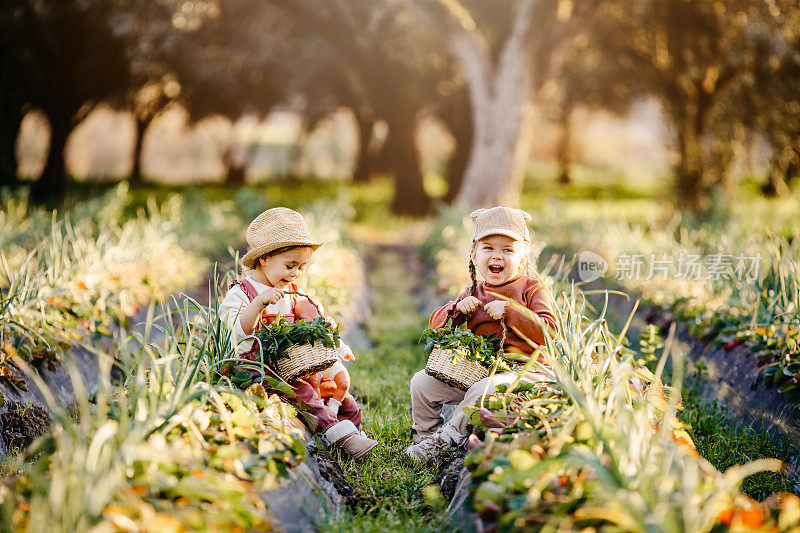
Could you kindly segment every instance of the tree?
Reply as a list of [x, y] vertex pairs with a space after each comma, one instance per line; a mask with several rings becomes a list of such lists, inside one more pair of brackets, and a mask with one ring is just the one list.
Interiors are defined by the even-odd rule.
[[763, 190], [769, 194], [782, 196], [788, 194], [788, 183], [800, 170], [800, 35], [796, 32], [800, 24], [800, 6], [790, 1], [777, 2], [771, 25], [761, 30], [771, 38], [763, 39], [758, 61], [754, 65], [753, 73], [742, 87], [741, 101], [746, 103], [751, 119], [747, 126], [761, 134], [772, 150], [768, 172], [768, 180]]
[[[544, 82], [551, 58], [555, 56], [559, 45], [586, 17], [592, 1], [573, 2], [564, 0], [557, 2], [543, 2], [535, 0], [515, 0], [501, 5], [511, 7], [509, 11], [496, 4], [476, 3], [469, 8], [455, 0], [416, 0], [415, 4], [428, 20], [443, 32], [451, 53], [458, 61], [469, 90], [473, 128], [473, 143], [463, 185], [457, 199], [471, 207], [495, 204], [516, 204], [519, 198], [531, 140], [530, 122], [532, 110], [530, 103], [533, 90]], [[499, 26], [508, 31], [491, 31]]]
[[611, 57], [607, 57], [603, 48], [592, 42], [591, 35], [594, 29], [590, 26], [581, 29], [570, 43], [564, 47], [564, 51], [555, 62], [550, 82], [539, 94], [538, 102], [545, 112], [549, 114], [559, 127], [559, 136], [556, 148], [556, 156], [559, 167], [558, 181], [563, 184], [570, 183], [573, 155], [572, 142], [574, 110], [579, 107], [596, 110], [602, 110], [620, 116], [628, 113], [634, 101], [646, 94], [646, 87], [641, 84], [633, 72], [629, 72]]
[[[608, 23], [598, 26], [596, 37], [610, 56], [617, 58], [631, 76], [646, 84], [648, 92], [659, 99], [675, 133], [678, 161], [674, 169], [676, 195], [680, 206], [693, 211], [702, 211], [709, 207], [709, 194], [715, 183], [726, 182], [725, 173], [732, 158], [719, 152], [730, 149], [730, 140], [735, 137], [729, 121], [732, 117], [729, 111], [745, 104], [742, 100], [731, 100], [733, 94], [745, 95], [736, 89], [751, 75], [754, 65], [761, 61], [758, 56], [759, 42], [769, 35], [752, 29], [772, 18], [766, 5], [743, 0], [708, 2], [676, 0], [619, 1], [606, 5], [603, 17]], [[717, 162], [717, 172], [710, 172], [709, 166]]]
[[[397, 213], [416, 215], [427, 213], [430, 207], [430, 200], [424, 190], [419, 158], [415, 141], [416, 120], [419, 112], [437, 92], [435, 86], [441, 77], [429, 59], [436, 46], [426, 44], [432, 39], [418, 30], [402, 2], [388, 1], [370, 3], [348, 2], [329, 2], [323, 6], [303, 0], [276, 3], [312, 32], [324, 39], [336, 54], [340, 65], [346, 69], [356, 95], [368, 104], [376, 116], [388, 124], [388, 135], [384, 148], [394, 170], [395, 192], [391, 209]], [[416, 52], [412, 54], [397, 53], [412, 47]]]
[[15, 176], [16, 165], [11, 150], [25, 106], [39, 107], [48, 116], [52, 132], [50, 148], [44, 172], [32, 188], [32, 197], [45, 200], [59, 198], [64, 192], [66, 180], [63, 152], [67, 139], [78, 113], [97, 101], [120, 101], [129, 87], [129, 71], [122, 43], [111, 32], [106, 23], [108, 5], [101, 0], [86, 1], [70, 0], [54, 3], [37, 0], [13, 0], [12, 5], [3, 10], [4, 37], [2, 75], [2, 90], [9, 95], [4, 100], [4, 111], [10, 119], [3, 132], [3, 154], [4, 176]]

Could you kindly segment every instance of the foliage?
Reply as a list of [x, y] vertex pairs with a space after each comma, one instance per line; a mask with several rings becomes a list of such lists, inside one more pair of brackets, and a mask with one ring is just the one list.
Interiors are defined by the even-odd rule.
[[428, 328], [423, 333], [419, 341], [425, 345], [424, 351], [428, 356], [436, 346], [451, 352], [451, 361], [455, 363], [460, 360], [472, 361], [490, 370], [496, 366], [499, 372], [511, 370], [508, 364], [498, 352], [497, 346], [499, 339], [488, 338], [474, 333], [464, 326], [458, 327], [447, 326], [437, 329]]
[[[609, 333], [603, 317], [591, 318], [584, 313], [577, 291], [557, 298], [557, 313], [560, 329], [554, 338], [547, 338], [545, 357], [550, 370], [540, 369], [541, 379], [520, 389], [513, 385], [485, 398], [471, 413], [473, 422], [487, 432], [486, 446], [475, 448], [466, 461], [473, 473], [473, 502], [483, 519], [498, 524], [498, 530], [610, 528], [625, 530], [645, 530], [651, 526], [677, 531], [708, 531], [731, 526], [731, 515], [752, 529], [773, 523], [768, 506], [762, 506], [737, 490], [745, 477], [762, 470], [778, 470], [780, 461], [763, 459], [729, 469], [723, 474], [699, 456], [687, 431], [674, 415], [681, 407], [680, 399], [663, 388], [658, 376], [632, 366], [634, 355], [618, 343], [622, 337]], [[794, 496], [785, 496], [783, 511], [788, 520], [797, 501]], [[671, 339], [667, 341], [662, 357], [669, 355]]]
[[[148, 322], [140, 333], [120, 344], [125, 379], [117, 386], [112, 385], [107, 378], [113, 358], [99, 351], [101, 386], [91, 406], [77, 371], [66, 361], [78, 398], [77, 416], [59, 406], [36, 374], [23, 360], [15, 360], [42, 392], [56, 421], [51, 432], [35, 442], [16, 467], [20, 475], [6, 479], [0, 489], [0, 512], [14, 530], [85, 531], [92, 529], [199, 529], [272, 528], [272, 518], [259, 493], [275, 487], [305, 455], [299, 432], [291, 421], [294, 411], [274, 396], [269, 396], [261, 385], [254, 385], [242, 394], [222, 379], [212, 386], [205, 378], [215, 372], [211, 362], [223, 358], [231, 347], [208, 335], [210, 315], [188, 301], [185, 306], [166, 309], [164, 315]], [[222, 346], [224, 354], [213, 353]]]
[[637, 366], [645, 366], [649, 368], [658, 360], [657, 353], [664, 347], [663, 340], [659, 333], [659, 328], [653, 324], [648, 324], [644, 332], [640, 337], [639, 342], [639, 354], [642, 354], [636, 360]]
[[301, 345], [319, 343], [328, 348], [334, 348], [338, 346], [340, 339], [338, 325], [334, 326], [322, 316], [309, 320], [302, 320], [292, 323], [279, 316], [273, 323], [266, 327], [262, 327], [255, 332], [255, 337], [258, 339], [261, 351], [268, 365], [274, 367], [280, 359], [291, 357], [285, 352], [288, 348]]
[[[0, 218], [0, 242], [4, 243], [0, 257], [0, 362], [8, 381], [14, 382], [14, 371], [7, 371], [10, 358], [15, 355], [51, 366], [65, 349], [77, 340], [109, 334], [116, 325], [126, 326], [128, 320], [151, 300], [196, 281], [204, 265], [204, 259], [179, 245], [176, 230], [181, 210], [142, 212], [128, 220], [119, 220], [128, 188], [121, 186], [99, 199], [79, 204], [68, 214], [44, 214], [21, 203]], [[200, 233], [202, 226], [195, 226], [194, 233]]]
[[[609, 261], [608, 279], [639, 296], [649, 305], [657, 309], [649, 318], [665, 325], [675, 321], [686, 324], [692, 334], [718, 348], [732, 350], [741, 345], [756, 357], [768, 384], [779, 388], [789, 402], [797, 404], [800, 400], [800, 389], [797, 382], [798, 340], [796, 330], [800, 305], [800, 241], [796, 236], [796, 199], [788, 204], [751, 202], [736, 206], [733, 218], [727, 220], [719, 227], [702, 223], [687, 223], [683, 217], [647, 214], [647, 203], [641, 204], [644, 212], [629, 220], [630, 207], [614, 202], [605, 202], [592, 206], [582, 203], [563, 209], [558, 217], [547, 207], [536, 222], [536, 235], [570, 249], [594, 250]], [[705, 270], [697, 276], [679, 275], [675, 265], [692, 257], [705, 261], [715, 256], [728, 258], [728, 263], [718, 277]], [[648, 274], [647, 263], [664, 258], [674, 266], [666, 276]], [[642, 258], [644, 263], [639, 271], [622, 271], [620, 262], [623, 256]], [[586, 217], [593, 218], [593, 231], [585, 232]], [[765, 225], [782, 230], [780, 235], [764, 229]]]
[[[702, 453], [709, 453], [707, 417], [697, 418], [698, 407], [693, 403], [687, 420], [701, 423], [700, 431], [695, 433], [676, 416], [682, 405], [679, 394], [683, 361], [672, 360], [674, 388], [663, 385], [660, 374], [671, 351], [671, 338], [664, 342], [654, 326], [645, 331], [638, 353], [622, 344], [626, 332], [611, 333], [602, 314], [594, 317], [582, 293], [561, 280], [554, 280], [558, 332], [542, 349], [545, 367], [532, 360], [525, 370], [538, 373], [538, 380], [500, 386], [467, 411], [484, 445], [472, 440], [466, 463], [472, 474], [471, 498], [475, 509], [487, 523], [496, 524], [497, 530], [579, 530], [585, 528], [620, 530], [646, 530], [651, 529], [704, 531], [778, 526], [787, 530], [796, 523], [799, 500], [793, 495], [772, 496], [762, 505], [738, 491], [744, 478], [761, 470], [772, 470], [770, 483], [761, 478], [748, 487], [761, 498], [768, 489], [785, 490], [789, 487], [775, 471], [781, 463], [765, 459], [739, 466], [716, 462], [727, 471], [720, 472], [700, 456], [689, 433], [701, 436]], [[702, 229], [669, 232], [653, 217], [645, 225], [620, 222], [628, 213], [608, 213], [598, 218], [592, 234], [585, 234], [586, 211], [575, 210], [573, 227], [568, 209], [564, 216], [539, 219], [538, 239], [557, 237], [583, 249], [601, 250], [609, 255], [631, 252], [677, 254], [707, 245], [714, 251], [716, 233]], [[703, 303], [706, 309], [721, 310], [733, 291], [723, 282], [699, 290], [700, 282], [644, 279], [633, 279], [630, 285], [663, 303], [681, 299], [686, 308]], [[762, 454], [734, 455], [724, 446], [711, 458], [747, 460]], [[701, 328], [714, 313], [705, 311], [695, 322]], [[772, 299], [764, 305], [779, 314]], [[742, 285], [738, 294], [746, 300], [747, 288]], [[764, 453], [780, 453], [780, 449], [759, 449]], [[644, 368], [639, 363], [657, 368], [655, 374]], [[743, 231], [741, 244], [751, 246]]]

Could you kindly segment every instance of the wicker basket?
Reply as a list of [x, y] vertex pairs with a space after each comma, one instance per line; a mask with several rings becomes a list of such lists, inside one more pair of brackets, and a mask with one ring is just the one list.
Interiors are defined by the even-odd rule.
[[313, 344], [307, 344], [292, 346], [285, 351], [289, 358], [282, 358], [277, 361], [275, 369], [279, 376], [289, 383], [300, 377], [325, 370], [333, 365], [338, 359], [338, 351], [334, 348], [328, 348], [318, 341]]
[[449, 385], [463, 390], [467, 390], [475, 383], [489, 376], [490, 371], [474, 362], [463, 359], [454, 363], [450, 361], [454, 353], [444, 349], [436, 345], [432, 351], [429, 357], [424, 371], [429, 375]]

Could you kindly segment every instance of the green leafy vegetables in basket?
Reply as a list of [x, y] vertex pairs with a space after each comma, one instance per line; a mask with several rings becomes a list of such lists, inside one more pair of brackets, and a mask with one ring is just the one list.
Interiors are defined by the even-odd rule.
[[[430, 328], [425, 330], [420, 338], [420, 342], [425, 344], [425, 353], [429, 356], [436, 345], [453, 353], [451, 360], [455, 364], [462, 358], [476, 363], [488, 369], [493, 368], [498, 359], [497, 346], [498, 339], [490, 338], [475, 334], [464, 326], [458, 327], [447, 326], [436, 330]], [[496, 370], [499, 372], [513, 370], [502, 357]]]
[[334, 327], [322, 317], [317, 317], [309, 321], [303, 320], [293, 323], [288, 322], [284, 317], [278, 317], [270, 326], [260, 328], [254, 335], [259, 339], [266, 364], [273, 368], [280, 358], [290, 358], [286, 351], [289, 347], [307, 344], [313, 344], [318, 341], [328, 348], [334, 348], [338, 346], [340, 339], [339, 326]]

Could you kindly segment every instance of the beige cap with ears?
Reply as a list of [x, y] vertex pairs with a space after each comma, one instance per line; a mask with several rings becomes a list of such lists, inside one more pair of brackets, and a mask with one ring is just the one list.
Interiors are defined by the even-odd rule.
[[497, 206], [489, 209], [478, 209], [472, 212], [469, 216], [474, 219], [473, 242], [490, 235], [504, 235], [514, 239], [530, 243], [530, 237], [527, 225], [527, 222], [532, 220], [531, 214], [519, 209], [501, 206]]

